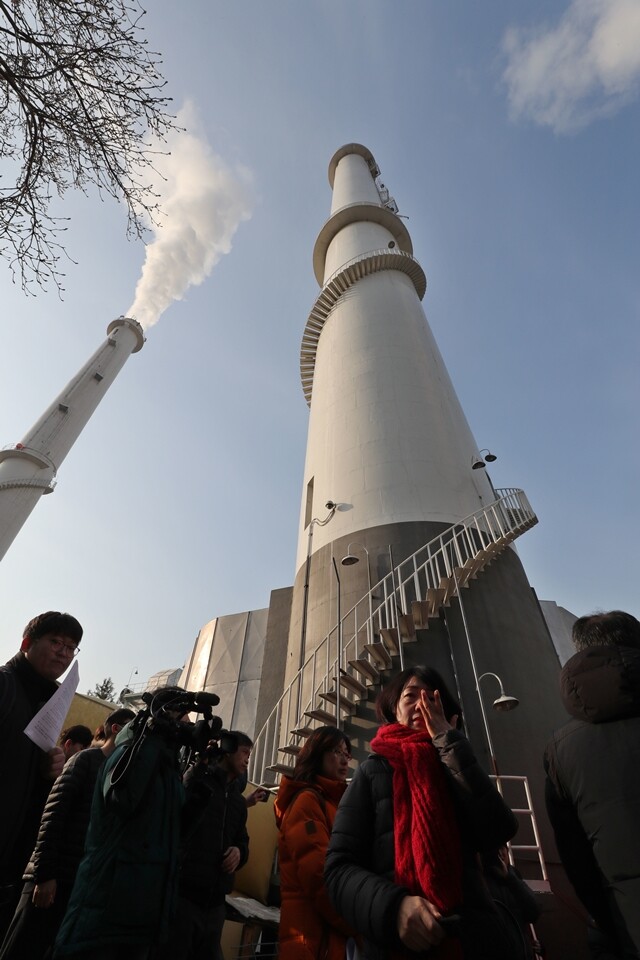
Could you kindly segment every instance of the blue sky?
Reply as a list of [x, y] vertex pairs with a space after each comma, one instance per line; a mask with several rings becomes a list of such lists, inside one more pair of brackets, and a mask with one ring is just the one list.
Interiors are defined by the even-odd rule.
[[[267, 605], [270, 589], [292, 584], [308, 415], [298, 373], [300, 338], [317, 290], [311, 266], [312, 244], [329, 211], [328, 161], [339, 145], [356, 140], [370, 147], [407, 223], [428, 283], [424, 307], [479, 445], [498, 453], [490, 474], [496, 486], [523, 486], [541, 521], [517, 543], [530, 580], [541, 599], [553, 599], [576, 613], [617, 606], [640, 616], [637, 586], [639, 339], [640, 4], [637, 0], [464, 3], [426, 0], [193, 1], [176, 16], [175, 4], [156, 0], [145, 19], [149, 44], [164, 53], [164, 71], [176, 110], [189, 100], [217, 162], [245, 188], [250, 211], [207, 280], [169, 307], [124, 369], [59, 471], [57, 491], [39, 503], [0, 566], [2, 652], [8, 657], [17, 649], [22, 627], [34, 613], [53, 607], [74, 612], [85, 625], [80, 690], [110, 675], [119, 689], [137, 667], [140, 677], [183, 662], [200, 627], [213, 616]], [[145, 249], [126, 240], [124, 209], [100, 197], [67, 194], [59, 210], [71, 218], [66, 236], [69, 253], [64, 301], [52, 293], [26, 298], [1, 268], [4, 340], [0, 357], [0, 445], [18, 440], [103, 340], [108, 322], [131, 305]]]

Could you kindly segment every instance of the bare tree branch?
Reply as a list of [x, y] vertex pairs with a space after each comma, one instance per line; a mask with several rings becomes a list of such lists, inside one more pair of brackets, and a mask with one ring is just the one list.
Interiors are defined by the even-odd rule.
[[150, 143], [163, 140], [174, 125], [164, 87], [160, 57], [148, 49], [141, 24], [144, 13], [137, 0], [0, 0], [0, 254], [8, 259], [14, 278], [18, 277], [25, 292], [53, 281], [61, 291], [60, 257], [67, 254], [59, 238], [66, 220], [50, 215], [51, 200], [72, 188], [86, 191], [91, 187], [126, 203], [129, 235], [142, 236], [148, 219], [154, 220], [158, 205], [150, 186], [154, 154]]

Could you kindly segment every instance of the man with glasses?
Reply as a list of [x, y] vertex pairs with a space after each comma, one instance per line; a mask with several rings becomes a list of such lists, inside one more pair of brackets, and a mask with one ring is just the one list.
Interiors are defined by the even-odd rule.
[[50, 787], [63, 768], [65, 755], [59, 746], [45, 754], [24, 733], [24, 729], [57, 689], [56, 681], [69, 667], [77, 650], [83, 631], [79, 622], [70, 614], [48, 611], [32, 619], [24, 629], [20, 652], [0, 668], [0, 773], [4, 787], [0, 792], [0, 941], [13, 916], [22, 888], [22, 875], [36, 840], [40, 820]]

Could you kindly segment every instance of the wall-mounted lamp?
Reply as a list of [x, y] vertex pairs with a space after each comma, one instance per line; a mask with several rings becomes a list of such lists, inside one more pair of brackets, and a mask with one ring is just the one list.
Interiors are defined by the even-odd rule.
[[506, 712], [515, 709], [519, 704], [519, 700], [512, 696], [505, 694], [503, 684], [500, 678], [497, 674], [490, 672], [484, 672], [478, 679], [478, 692], [480, 681], [487, 676], [492, 676], [498, 681], [500, 688], [500, 695], [492, 704], [494, 709], [499, 712]]
[[370, 563], [370, 557], [368, 549], [362, 544], [357, 542], [348, 542], [347, 553], [340, 561], [342, 566], [351, 566], [360, 562], [360, 558], [355, 555], [351, 552], [352, 547], [358, 547], [363, 550], [366, 555], [368, 589], [369, 593], [369, 598], [370, 618], [372, 613], [371, 607], [373, 598], [372, 593], [372, 587]]
[[[491, 463], [497, 460], [497, 456], [490, 452], [488, 448], [482, 448], [477, 455], [473, 455], [471, 459], [472, 469], [481, 469], [486, 467], [486, 463]], [[482, 456], [484, 453], [484, 460]]]

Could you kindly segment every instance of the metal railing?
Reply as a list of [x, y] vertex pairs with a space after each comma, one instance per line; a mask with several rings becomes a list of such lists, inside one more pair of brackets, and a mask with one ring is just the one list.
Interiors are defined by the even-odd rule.
[[[367, 658], [367, 644], [384, 643], [382, 631], [394, 631], [402, 666], [401, 616], [410, 613], [412, 601], [433, 601], [439, 606], [455, 595], [457, 590], [501, 549], [538, 521], [523, 491], [515, 488], [496, 490], [498, 500], [449, 528], [396, 566], [354, 605], [309, 655], [276, 704], [255, 740], [249, 767], [249, 778], [256, 783], [265, 783], [266, 772], [280, 763], [279, 751], [294, 742], [295, 730], [307, 725], [315, 726], [314, 719], [304, 719], [307, 712], [322, 705], [324, 693], [336, 697], [335, 722], [341, 726], [341, 708], [350, 709], [350, 701], [340, 694], [340, 678], [345, 673], [354, 675], [349, 661]], [[390, 664], [394, 650], [386, 648]], [[439, 591], [435, 598], [430, 591]]]
[[491, 775], [491, 778], [502, 795], [506, 792], [503, 785], [518, 784], [522, 786], [524, 793], [524, 805], [516, 805], [510, 801], [509, 804], [514, 814], [528, 818], [530, 825], [534, 842], [529, 844], [510, 841], [508, 845], [510, 862], [514, 865], [517, 853], [535, 853], [540, 867], [542, 881], [549, 881], [542, 849], [541, 841], [534, 809], [532, 797], [527, 776], [503, 775]]

